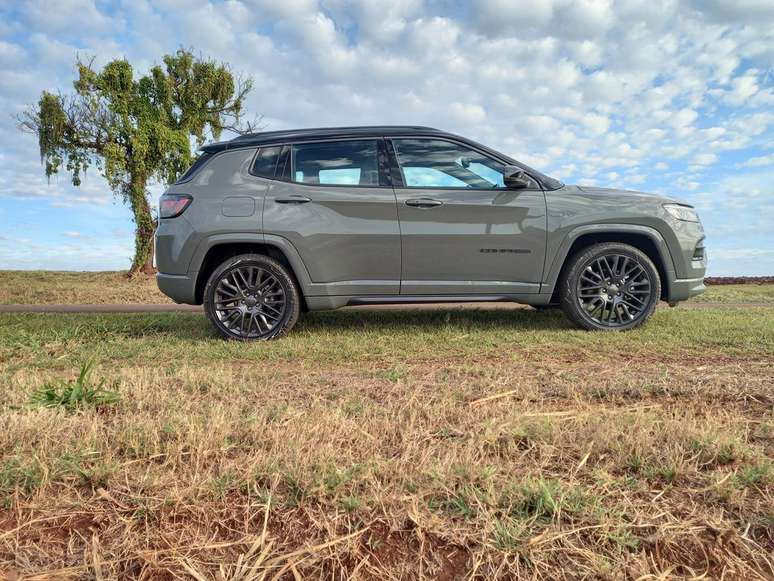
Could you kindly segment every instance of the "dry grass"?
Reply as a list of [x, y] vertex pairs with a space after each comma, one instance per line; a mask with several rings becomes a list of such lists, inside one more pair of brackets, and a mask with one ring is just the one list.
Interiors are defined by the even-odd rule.
[[171, 303], [172, 301], [160, 292], [153, 277], [140, 276], [129, 279], [125, 272], [67, 272], [45, 271], [0, 271], [0, 304], [140, 304]]
[[[154, 279], [142, 276], [129, 279], [124, 272], [65, 272], [43, 271], [0, 271], [0, 304], [150, 304], [171, 303], [172, 301], [158, 290]], [[774, 284], [738, 284], [734, 285], [709, 286], [704, 294], [689, 302], [705, 303], [774, 304]]]
[[722, 303], [750, 303], [774, 305], [774, 284], [737, 284], [735, 285], [727, 285], [707, 286], [707, 290], [703, 294], [693, 298], [690, 302], [703, 303], [707, 302]]
[[[661, 310], [646, 328], [617, 337], [573, 331], [559, 314], [528, 311], [343, 312], [307, 315], [289, 339], [259, 346], [216, 341], [202, 316], [188, 314], [91, 316], [75, 315], [16, 315], [0, 317], [0, 377], [7, 389], [0, 413], [0, 492], [6, 506], [0, 515], [0, 570], [29, 578], [258, 579], [330, 578], [381, 579], [430, 578], [633, 578], [700, 577], [759, 579], [774, 577], [774, 412], [774, 308]], [[67, 409], [30, 406], [30, 396], [45, 386], [75, 381], [82, 363], [96, 358], [92, 381], [120, 395], [118, 402]]]

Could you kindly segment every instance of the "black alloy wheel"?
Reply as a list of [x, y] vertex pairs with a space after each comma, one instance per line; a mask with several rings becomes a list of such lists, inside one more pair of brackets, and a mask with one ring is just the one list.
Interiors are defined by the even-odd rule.
[[219, 333], [225, 338], [246, 341], [272, 339], [285, 334], [296, 322], [300, 309], [299, 294], [292, 276], [284, 266], [269, 257], [249, 254], [235, 257], [224, 262], [211, 276], [205, 289], [204, 304], [206, 314]]
[[641, 324], [652, 315], [660, 297], [661, 287], [657, 269], [649, 257], [635, 247], [619, 243], [605, 243], [592, 246], [575, 257], [561, 285], [563, 308], [572, 321], [585, 329], [615, 331], [631, 329]]

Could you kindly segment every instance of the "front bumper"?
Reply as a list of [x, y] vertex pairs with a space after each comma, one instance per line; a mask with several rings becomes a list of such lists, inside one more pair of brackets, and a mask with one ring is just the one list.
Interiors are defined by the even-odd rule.
[[197, 304], [195, 293], [196, 288], [197, 272], [192, 272], [186, 275], [178, 275], [159, 273], [156, 274], [157, 285], [162, 292], [177, 303], [192, 304]]
[[705, 238], [705, 232], [701, 222], [682, 221], [671, 218], [666, 218], [675, 242], [670, 245], [670, 251], [675, 267], [673, 280], [668, 272], [668, 282], [666, 298], [670, 305], [686, 300], [705, 291], [704, 278], [706, 273], [707, 257], [704, 246]]
[[704, 279], [703, 275], [701, 278], [689, 279], [676, 279], [671, 283], [670, 287], [669, 303], [672, 304], [683, 301], [700, 294], [705, 291]]

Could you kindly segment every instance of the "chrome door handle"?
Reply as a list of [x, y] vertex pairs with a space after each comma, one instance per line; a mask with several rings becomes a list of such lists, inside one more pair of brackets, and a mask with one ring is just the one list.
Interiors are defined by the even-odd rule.
[[439, 200], [428, 198], [421, 198], [417, 199], [409, 199], [405, 201], [405, 205], [419, 208], [424, 209], [428, 209], [438, 207], [443, 205], [443, 202]]
[[311, 202], [311, 198], [303, 196], [291, 196], [287, 197], [283, 197], [274, 199], [276, 203], [285, 204], [303, 204]]

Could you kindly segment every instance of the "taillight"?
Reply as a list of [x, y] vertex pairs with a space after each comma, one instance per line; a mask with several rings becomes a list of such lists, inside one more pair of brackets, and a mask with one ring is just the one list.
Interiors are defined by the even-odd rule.
[[161, 218], [174, 218], [182, 214], [192, 201], [192, 196], [185, 194], [165, 194], [161, 196], [159, 204], [159, 214]]

